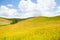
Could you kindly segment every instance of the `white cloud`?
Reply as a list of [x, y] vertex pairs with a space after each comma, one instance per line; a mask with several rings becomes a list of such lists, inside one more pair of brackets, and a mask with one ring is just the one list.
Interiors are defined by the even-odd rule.
[[12, 17], [10, 18], [15, 17], [18, 15], [20, 14], [18, 14], [16, 9], [11, 9], [7, 7], [2, 5], [0, 8], [0, 16], [7, 17]]
[[13, 5], [11, 4], [7, 4], [8, 7], [13, 7]]
[[55, 0], [37, 0], [37, 9], [41, 11], [45, 11], [55, 7], [56, 5], [56, 4]]
[[23, 13], [22, 17], [27, 17], [36, 16], [41, 15], [39, 16], [44, 16], [51, 17], [56, 15], [55, 11], [53, 11], [55, 8], [56, 4], [55, 0], [37, 0], [37, 4], [34, 3], [30, 0], [24, 1], [26, 0], [21, 0], [18, 6], [20, 9], [24, 14]]
[[58, 8], [57, 6], [57, 11], [55, 12], [60, 12], [60, 5]]
[[60, 15], [60, 6], [57, 7], [56, 15]]
[[29, 0], [26, 1], [22, 0], [21, 0], [18, 6], [21, 10], [23, 12], [33, 11], [35, 8], [35, 4], [33, 3]]
[[[50, 17], [60, 15], [60, 6], [58, 7], [56, 8], [58, 9], [55, 8], [57, 4], [56, 4], [55, 0], [37, 0], [37, 4], [34, 3], [30, 0], [24, 1], [26, 0], [21, 0], [18, 5], [18, 7], [20, 10], [22, 12], [18, 13], [19, 10], [17, 9], [9, 8], [5, 6], [1, 5], [0, 8], [0, 16], [5, 17], [14, 18], [12, 17], [21, 18], [25, 18], [37, 16], [45, 16]], [[13, 5], [11, 4], [9, 4], [6, 6], [13, 7]], [[55, 10], [56, 10], [56, 11], [55, 12]]]
[[20, 17], [22, 18], [33, 17], [34, 17], [35, 13], [36, 12], [31, 11], [33, 12], [27, 12], [21, 15]]

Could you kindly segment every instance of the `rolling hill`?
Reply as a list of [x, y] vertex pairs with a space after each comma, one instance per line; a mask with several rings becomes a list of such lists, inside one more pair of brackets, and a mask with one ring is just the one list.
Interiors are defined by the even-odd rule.
[[13, 24], [17, 23], [21, 21], [26, 20], [26, 19], [14, 18], [4, 18], [0, 17], [0, 26], [3, 26]]
[[11, 23], [13, 21], [8, 20], [4, 18], [0, 18], [0, 26], [3, 25], [7, 25]]
[[21, 21], [15, 24], [11, 25], [12, 24], [9, 25], [0, 27], [0, 40], [60, 40], [60, 16], [52, 17], [44, 17], [40, 16], [40, 17], [29, 18], [29, 19]]

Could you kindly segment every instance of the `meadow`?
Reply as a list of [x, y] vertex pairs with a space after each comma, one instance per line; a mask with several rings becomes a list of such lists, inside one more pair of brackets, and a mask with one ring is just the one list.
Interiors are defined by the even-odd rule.
[[59, 20], [60, 16], [52, 17], [48, 18], [50, 17], [40, 17], [42, 16], [38, 17], [29, 18], [25, 20], [20, 21], [18, 20], [15, 24], [14, 22], [17, 20], [13, 21], [13, 23], [14, 24], [10, 24], [5, 26], [0, 26], [0, 40], [60, 40], [60, 18]]

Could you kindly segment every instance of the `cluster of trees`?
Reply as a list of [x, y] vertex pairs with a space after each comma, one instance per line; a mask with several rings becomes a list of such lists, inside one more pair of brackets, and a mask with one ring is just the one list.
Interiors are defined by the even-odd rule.
[[12, 21], [12, 23], [10, 24], [14, 24], [19, 22], [20, 21], [27, 20], [25, 19], [19, 19], [13, 18], [15, 19], [7, 19]]

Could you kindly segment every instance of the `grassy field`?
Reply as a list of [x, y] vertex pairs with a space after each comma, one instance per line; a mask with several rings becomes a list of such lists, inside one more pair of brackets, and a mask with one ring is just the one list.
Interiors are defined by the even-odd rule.
[[4, 19], [5, 18], [0, 18], [0, 26], [7, 25], [11, 23], [12, 21]]
[[0, 27], [0, 40], [60, 40], [60, 18], [59, 20], [60, 16], [56, 16], [58, 17], [51, 17], [53, 18], [45, 17], [36, 17], [25, 20], [19, 22], [15, 24], [12, 24], [5, 26]]

